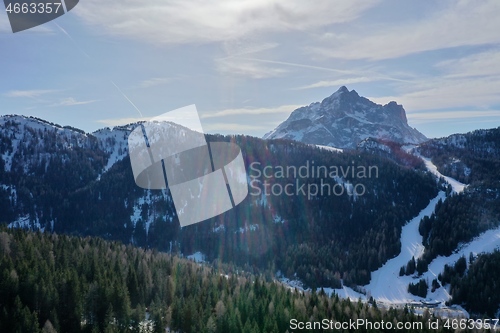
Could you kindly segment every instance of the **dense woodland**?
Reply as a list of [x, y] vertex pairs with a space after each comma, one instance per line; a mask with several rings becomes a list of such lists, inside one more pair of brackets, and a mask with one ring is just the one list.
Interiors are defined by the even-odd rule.
[[426, 280], [420, 278], [419, 282], [415, 283], [410, 283], [408, 287], [408, 292], [409, 292], [414, 295], [424, 298], [427, 296], [428, 286]]
[[[462, 243], [467, 243], [484, 231], [500, 226], [500, 128], [489, 130], [480, 130], [465, 134], [453, 135], [447, 138], [431, 140], [418, 148], [422, 154], [430, 157], [444, 175], [450, 176], [468, 184], [463, 193], [451, 195], [444, 203], [439, 203], [434, 214], [422, 220], [419, 229], [424, 239], [425, 251], [423, 256], [416, 264], [417, 274], [427, 270], [427, 264], [438, 255], [449, 255]], [[466, 258], [461, 258], [454, 266], [445, 266], [444, 270], [439, 276], [440, 284], [451, 286], [452, 303], [460, 304], [473, 313], [494, 317], [500, 307], [499, 272], [499, 252], [491, 254], [481, 254], [476, 260], [471, 254], [468, 268]], [[439, 287], [439, 283], [433, 281], [433, 288]], [[417, 270], [420, 262], [421, 271]]]
[[500, 251], [496, 251], [488, 254], [481, 254], [475, 258], [471, 253], [467, 260], [464, 256], [453, 266], [445, 266], [444, 270], [438, 277], [442, 285], [449, 285], [452, 299], [449, 303], [462, 305], [474, 315], [486, 315], [492, 318], [498, 318], [500, 311]]
[[444, 203], [438, 203], [435, 213], [421, 221], [419, 229], [423, 237], [426, 250], [423, 258], [429, 262], [438, 255], [443, 255], [448, 256], [455, 250], [460, 243], [465, 243], [470, 241], [481, 233], [500, 224], [500, 188], [495, 188], [482, 186], [468, 188], [462, 193], [448, 197]]
[[438, 255], [449, 255], [461, 243], [468, 242], [481, 233], [500, 224], [500, 128], [488, 130], [479, 130], [465, 134], [458, 134], [445, 138], [431, 140], [421, 145], [418, 149], [425, 156], [431, 157], [441, 173], [459, 180], [468, 185], [464, 192], [450, 197], [443, 203], [438, 204], [435, 213], [429, 218], [424, 218], [421, 222], [419, 230], [423, 237], [426, 248], [424, 259], [428, 262]]
[[[406, 310], [383, 310], [374, 305], [342, 300], [335, 296], [329, 297], [322, 292], [304, 293], [293, 291], [277, 282], [242, 272], [232, 272], [232, 266], [215, 267], [193, 263], [167, 254], [94, 238], [84, 238], [28, 232], [19, 230], [1, 230], [0, 235], [0, 332], [52, 332], [148, 332], [164, 332], [167, 327], [176, 332], [266, 333], [291, 332], [290, 319], [294, 318], [300, 321], [328, 319], [344, 321], [355, 318], [366, 318], [372, 321], [402, 321], [407, 322], [426, 321], [429, 316], [419, 317]], [[426, 328], [422, 332], [437, 332]], [[351, 328], [345, 332], [355, 332]]]

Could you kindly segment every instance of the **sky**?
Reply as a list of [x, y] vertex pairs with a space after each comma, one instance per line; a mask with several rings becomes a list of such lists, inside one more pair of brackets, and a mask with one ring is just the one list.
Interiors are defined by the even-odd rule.
[[246, 134], [260, 137], [286, 119], [295, 108], [323, 100], [344, 85], [377, 103], [384, 104], [394, 100], [405, 108], [410, 126], [415, 127], [428, 137], [440, 137], [481, 128], [500, 127], [500, 0], [464, 1], [333, 0], [143, 0], [102, 1], [98, 0], [82, 0], [72, 11], [39, 27], [13, 34], [6, 13], [0, 10], [0, 114], [19, 114], [38, 117], [62, 125], [68, 125], [91, 132], [103, 127], [121, 125], [154, 117], [171, 110], [196, 103], [204, 131], [209, 133]]

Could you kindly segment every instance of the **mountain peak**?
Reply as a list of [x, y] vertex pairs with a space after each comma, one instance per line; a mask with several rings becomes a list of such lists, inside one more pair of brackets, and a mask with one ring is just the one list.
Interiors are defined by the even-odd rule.
[[424, 135], [408, 125], [405, 111], [402, 105], [392, 101], [383, 106], [375, 103], [361, 96], [354, 90], [349, 91], [346, 86], [341, 86], [336, 92], [319, 103], [313, 103], [308, 106], [299, 108], [292, 112], [289, 118], [275, 129], [264, 136], [265, 139], [282, 138], [291, 139], [310, 144], [318, 144], [341, 148], [355, 148], [359, 142], [367, 138], [374, 138], [403, 143], [420, 143], [427, 140]]
[[346, 86], [342, 86], [336, 91], [339, 92], [343, 92], [348, 93], [349, 91]]
[[341, 86], [340, 88], [329, 97], [326, 99], [331, 98], [344, 96], [348, 96], [359, 97], [358, 93], [354, 90], [349, 91], [349, 89], [345, 86]]

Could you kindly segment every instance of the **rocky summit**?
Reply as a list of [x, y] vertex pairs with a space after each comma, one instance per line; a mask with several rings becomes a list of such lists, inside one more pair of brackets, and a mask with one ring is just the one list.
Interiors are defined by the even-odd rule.
[[377, 104], [361, 96], [354, 90], [350, 91], [343, 85], [334, 93], [321, 102], [316, 102], [293, 111], [288, 119], [282, 123], [275, 129], [265, 135], [263, 139], [276, 139], [281, 138], [294, 140], [310, 144], [323, 145], [340, 148], [356, 148], [357, 144], [367, 138], [383, 139], [400, 143], [409, 143], [418, 144], [428, 139], [416, 129], [409, 126], [403, 106], [392, 101], [385, 105]]

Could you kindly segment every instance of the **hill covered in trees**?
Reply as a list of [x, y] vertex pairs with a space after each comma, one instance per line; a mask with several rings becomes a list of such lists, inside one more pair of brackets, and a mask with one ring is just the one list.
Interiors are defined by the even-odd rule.
[[[240, 146], [248, 173], [250, 194], [240, 205], [226, 213], [192, 226], [180, 228], [169, 190], [143, 190], [135, 185], [126, 148], [127, 133], [137, 124], [89, 134], [37, 120], [15, 116], [3, 118], [5, 130], [0, 133], [0, 205], [3, 213], [0, 222], [17, 227], [83, 236], [89, 235], [150, 248], [187, 254], [201, 250], [209, 261], [217, 259], [243, 267], [248, 271], [279, 270], [288, 277], [297, 277], [311, 287], [339, 287], [342, 280], [347, 285], [368, 283], [371, 272], [400, 251], [399, 237], [402, 225], [417, 214], [437, 193], [438, 189], [431, 175], [406, 163], [410, 155], [400, 151], [398, 160], [365, 151], [332, 152], [305, 144], [284, 140], [265, 140], [244, 136], [207, 136], [208, 141], [232, 141]], [[287, 187], [294, 195], [276, 194], [276, 189]], [[292, 171], [305, 170], [302, 176]], [[280, 173], [280, 169], [291, 172]]]
[[[175, 332], [222, 332], [227, 333], [292, 332], [290, 320], [305, 321], [319, 321], [326, 319], [341, 322], [357, 319], [376, 321], [413, 323], [426, 321], [428, 317], [417, 316], [407, 311], [381, 309], [374, 305], [342, 300], [335, 296], [327, 297], [322, 291], [310, 293], [293, 291], [279, 283], [239, 271], [228, 265], [216, 267], [197, 264], [178, 257], [95, 238], [84, 238], [28, 232], [19, 230], [0, 230], [0, 331], [5, 332], [93, 332], [165, 332], [166, 327]], [[405, 330], [409, 332], [436, 332], [423, 325], [423, 330]], [[379, 331], [347, 328], [344, 332]], [[320, 332], [328, 330], [308, 329], [303, 332]]]

